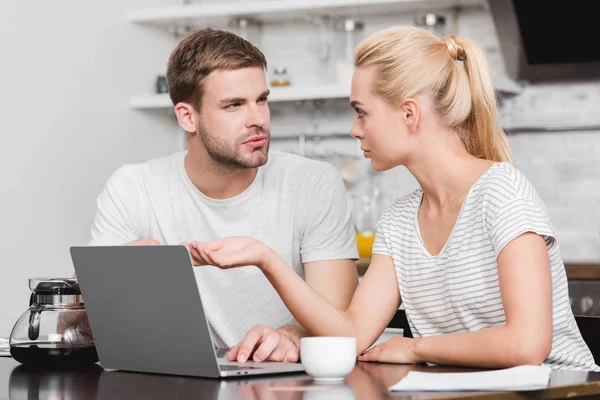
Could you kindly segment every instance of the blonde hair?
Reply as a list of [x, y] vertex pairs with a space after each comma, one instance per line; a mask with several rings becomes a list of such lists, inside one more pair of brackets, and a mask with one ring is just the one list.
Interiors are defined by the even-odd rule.
[[513, 157], [505, 134], [497, 121], [497, 107], [487, 61], [483, 52], [474, 42], [466, 38], [450, 36], [441, 39], [425, 29], [413, 27], [393, 27], [375, 33], [359, 44], [355, 56], [355, 67], [375, 66], [377, 70], [373, 91], [393, 107], [399, 107], [404, 99], [424, 93], [433, 94], [435, 111], [447, 126], [457, 132], [467, 151], [475, 157], [489, 160], [513, 162]]

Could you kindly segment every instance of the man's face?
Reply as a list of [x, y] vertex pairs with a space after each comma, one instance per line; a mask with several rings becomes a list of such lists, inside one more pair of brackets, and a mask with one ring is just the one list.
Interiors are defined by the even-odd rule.
[[268, 91], [264, 72], [261, 67], [252, 67], [234, 70], [217, 70], [212, 72], [204, 82], [204, 93], [197, 131], [198, 140], [201, 140], [209, 156], [215, 161], [225, 166], [239, 168], [254, 168], [264, 165], [268, 159], [268, 150], [270, 142], [270, 111], [267, 101]]

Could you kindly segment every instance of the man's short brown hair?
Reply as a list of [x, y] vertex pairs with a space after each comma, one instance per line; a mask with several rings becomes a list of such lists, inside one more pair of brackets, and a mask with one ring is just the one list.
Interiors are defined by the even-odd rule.
[[170, 55], [166, 74], [170, 97], [174, 105], [180, 102], [184, 102], [192, 104], [196, 110], [200, 112], [202, 99], [204, 92], [204, 81], [211, 72], [218, 70], [236, 69], [259, 66], [266, 70], [267, 64], [264, 54], [256, 47], [246, 40], [230, 32], [208, 28], [190, 33], [180, 42]]

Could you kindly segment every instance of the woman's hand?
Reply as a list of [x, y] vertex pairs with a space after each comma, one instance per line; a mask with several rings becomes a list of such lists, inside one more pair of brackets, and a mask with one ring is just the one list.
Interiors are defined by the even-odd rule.
[[232, 236], [205, 243], [196, 241], [183, 243], [190, 251], [195, 265], [212, 265], [224, 269], [253, 265], [262, 269], [267, 261], [274, 255], [274, 251], [269, 247], [263, 243], [253, 238], [240, 236]]
[[417, 358], [415, 351], [415, 349], [418, 339], [408, 338], [396, 336], [387, 341], [378, 345], [373, 347], [361, 355], [357, 360], [361, 361], [406, 364], [415, 364], [424, 361]]

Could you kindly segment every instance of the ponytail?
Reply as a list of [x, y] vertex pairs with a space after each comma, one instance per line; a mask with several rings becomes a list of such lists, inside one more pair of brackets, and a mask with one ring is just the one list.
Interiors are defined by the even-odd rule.
[[[509, 146], [507, 138], [497, 119], [497, 106], [487, 61], [483, 52], [475, 43], [463, 37], [448, 36], [444, 41], [452, 58], [463, 62], [468, 81], [471, 97], [471, 113], [458, 128], [459, 134], [469, 153], [477, 157], [494, 161], [504, 161], [513, 163], [513, 156]], [[457, 57], [453, 57], [452, 46], [456, 46]]]

